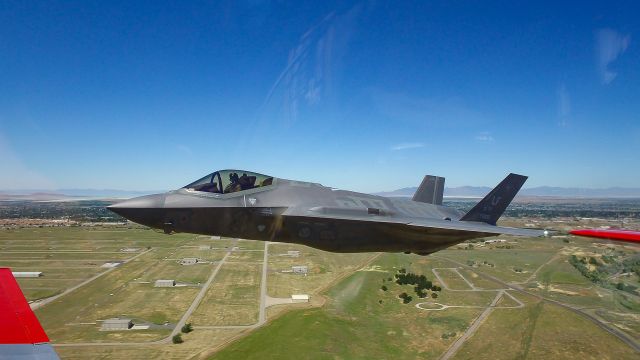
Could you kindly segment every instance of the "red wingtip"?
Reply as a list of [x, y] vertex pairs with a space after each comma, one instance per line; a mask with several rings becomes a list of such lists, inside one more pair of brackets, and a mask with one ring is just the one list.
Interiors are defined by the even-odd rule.
[[570, 231], [570, 234], [574, 235], [607, 239], [631, 242], [640, 242], [640, 232], [636, 231], [617, 229], [578, 229]]
[[18, 284], [9, 268], [0, 268], [0, 324], [0, 344], [33, 344], [50, 342], [47, 336], [35, 315], [31, 309]]

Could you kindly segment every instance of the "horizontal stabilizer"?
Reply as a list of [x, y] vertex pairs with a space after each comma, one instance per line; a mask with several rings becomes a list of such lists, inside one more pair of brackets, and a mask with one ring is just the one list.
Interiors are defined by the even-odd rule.
[[469, 221], [484, 222], [495, 226], [497, 221], [504, 212], [515, 196], [527, 179], [526, 176], [511, 173], [497, 186], [477, 204], [459, 220], [464, 221]]
[[437, 205], [442, 205], [445, 180], [445, 178], [431, 175], [426, 175], [423, 180], [419, 187], [416, 191], [412, 199], [413, 201], [420, 202]]

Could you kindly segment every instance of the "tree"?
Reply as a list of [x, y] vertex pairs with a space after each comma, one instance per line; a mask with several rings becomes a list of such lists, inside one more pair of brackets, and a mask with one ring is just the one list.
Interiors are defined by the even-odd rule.
[[181, 332], [184, 333], [188, 333], [194, 330], [191, 323], [187, 323], [181, 328]]
[[182, 338], [180, 333], [179, 333], [174, 336], [173, 335], [172, 342], [175, 344], [179, 344], [184, 342]]
[[616, 288], [619, 290], [624, 290], [624, 284], [622, 282], [618, 282], [616, 285]]
[[433, 297], [431, 298], [435, 298], [434, 299], [438, 297], [438, 294], [434, 292], [432, 292], [431, 296]]
[[389, 289], [384, 285], [381, 287], [381, 290], [386, 291]]

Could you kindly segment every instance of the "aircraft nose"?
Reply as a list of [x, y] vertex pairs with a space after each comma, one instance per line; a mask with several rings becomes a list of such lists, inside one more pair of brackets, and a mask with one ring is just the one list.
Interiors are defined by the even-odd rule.
[[164, 210], [164, 194], [156, 194], [154, 195], [150, 195], [138, 197], [120, 202], [106, 207], [111, 211], [134, 222], [144, 225], [158, 228], [162, 227], [162, 223]]

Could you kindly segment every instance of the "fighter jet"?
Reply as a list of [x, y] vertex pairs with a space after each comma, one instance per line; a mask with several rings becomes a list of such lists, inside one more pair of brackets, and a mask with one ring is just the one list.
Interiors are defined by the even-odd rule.
[[165, 193], [138, 197], [111, 205], [108, 209], [134, 222], [162, 230], [166, 233], [189, 233], [302, 244], [330, 252], [409, 252], [426, 255], [466, 240], [502, 234], [525, 236], [540, 236], [545, 234], [542, 230], [522, 229], [496, 226], [497, 221], [526, 180], [524, 175], [510, 174], [484, 198], [467, 213], [442, 205], [444, 178], [426, 175], [412, 199], [390, 198], [349, 191], [338, 190], [315, 183], [283, 179], [242, 170], [221, 170], [212, 173], [182, 188]]

